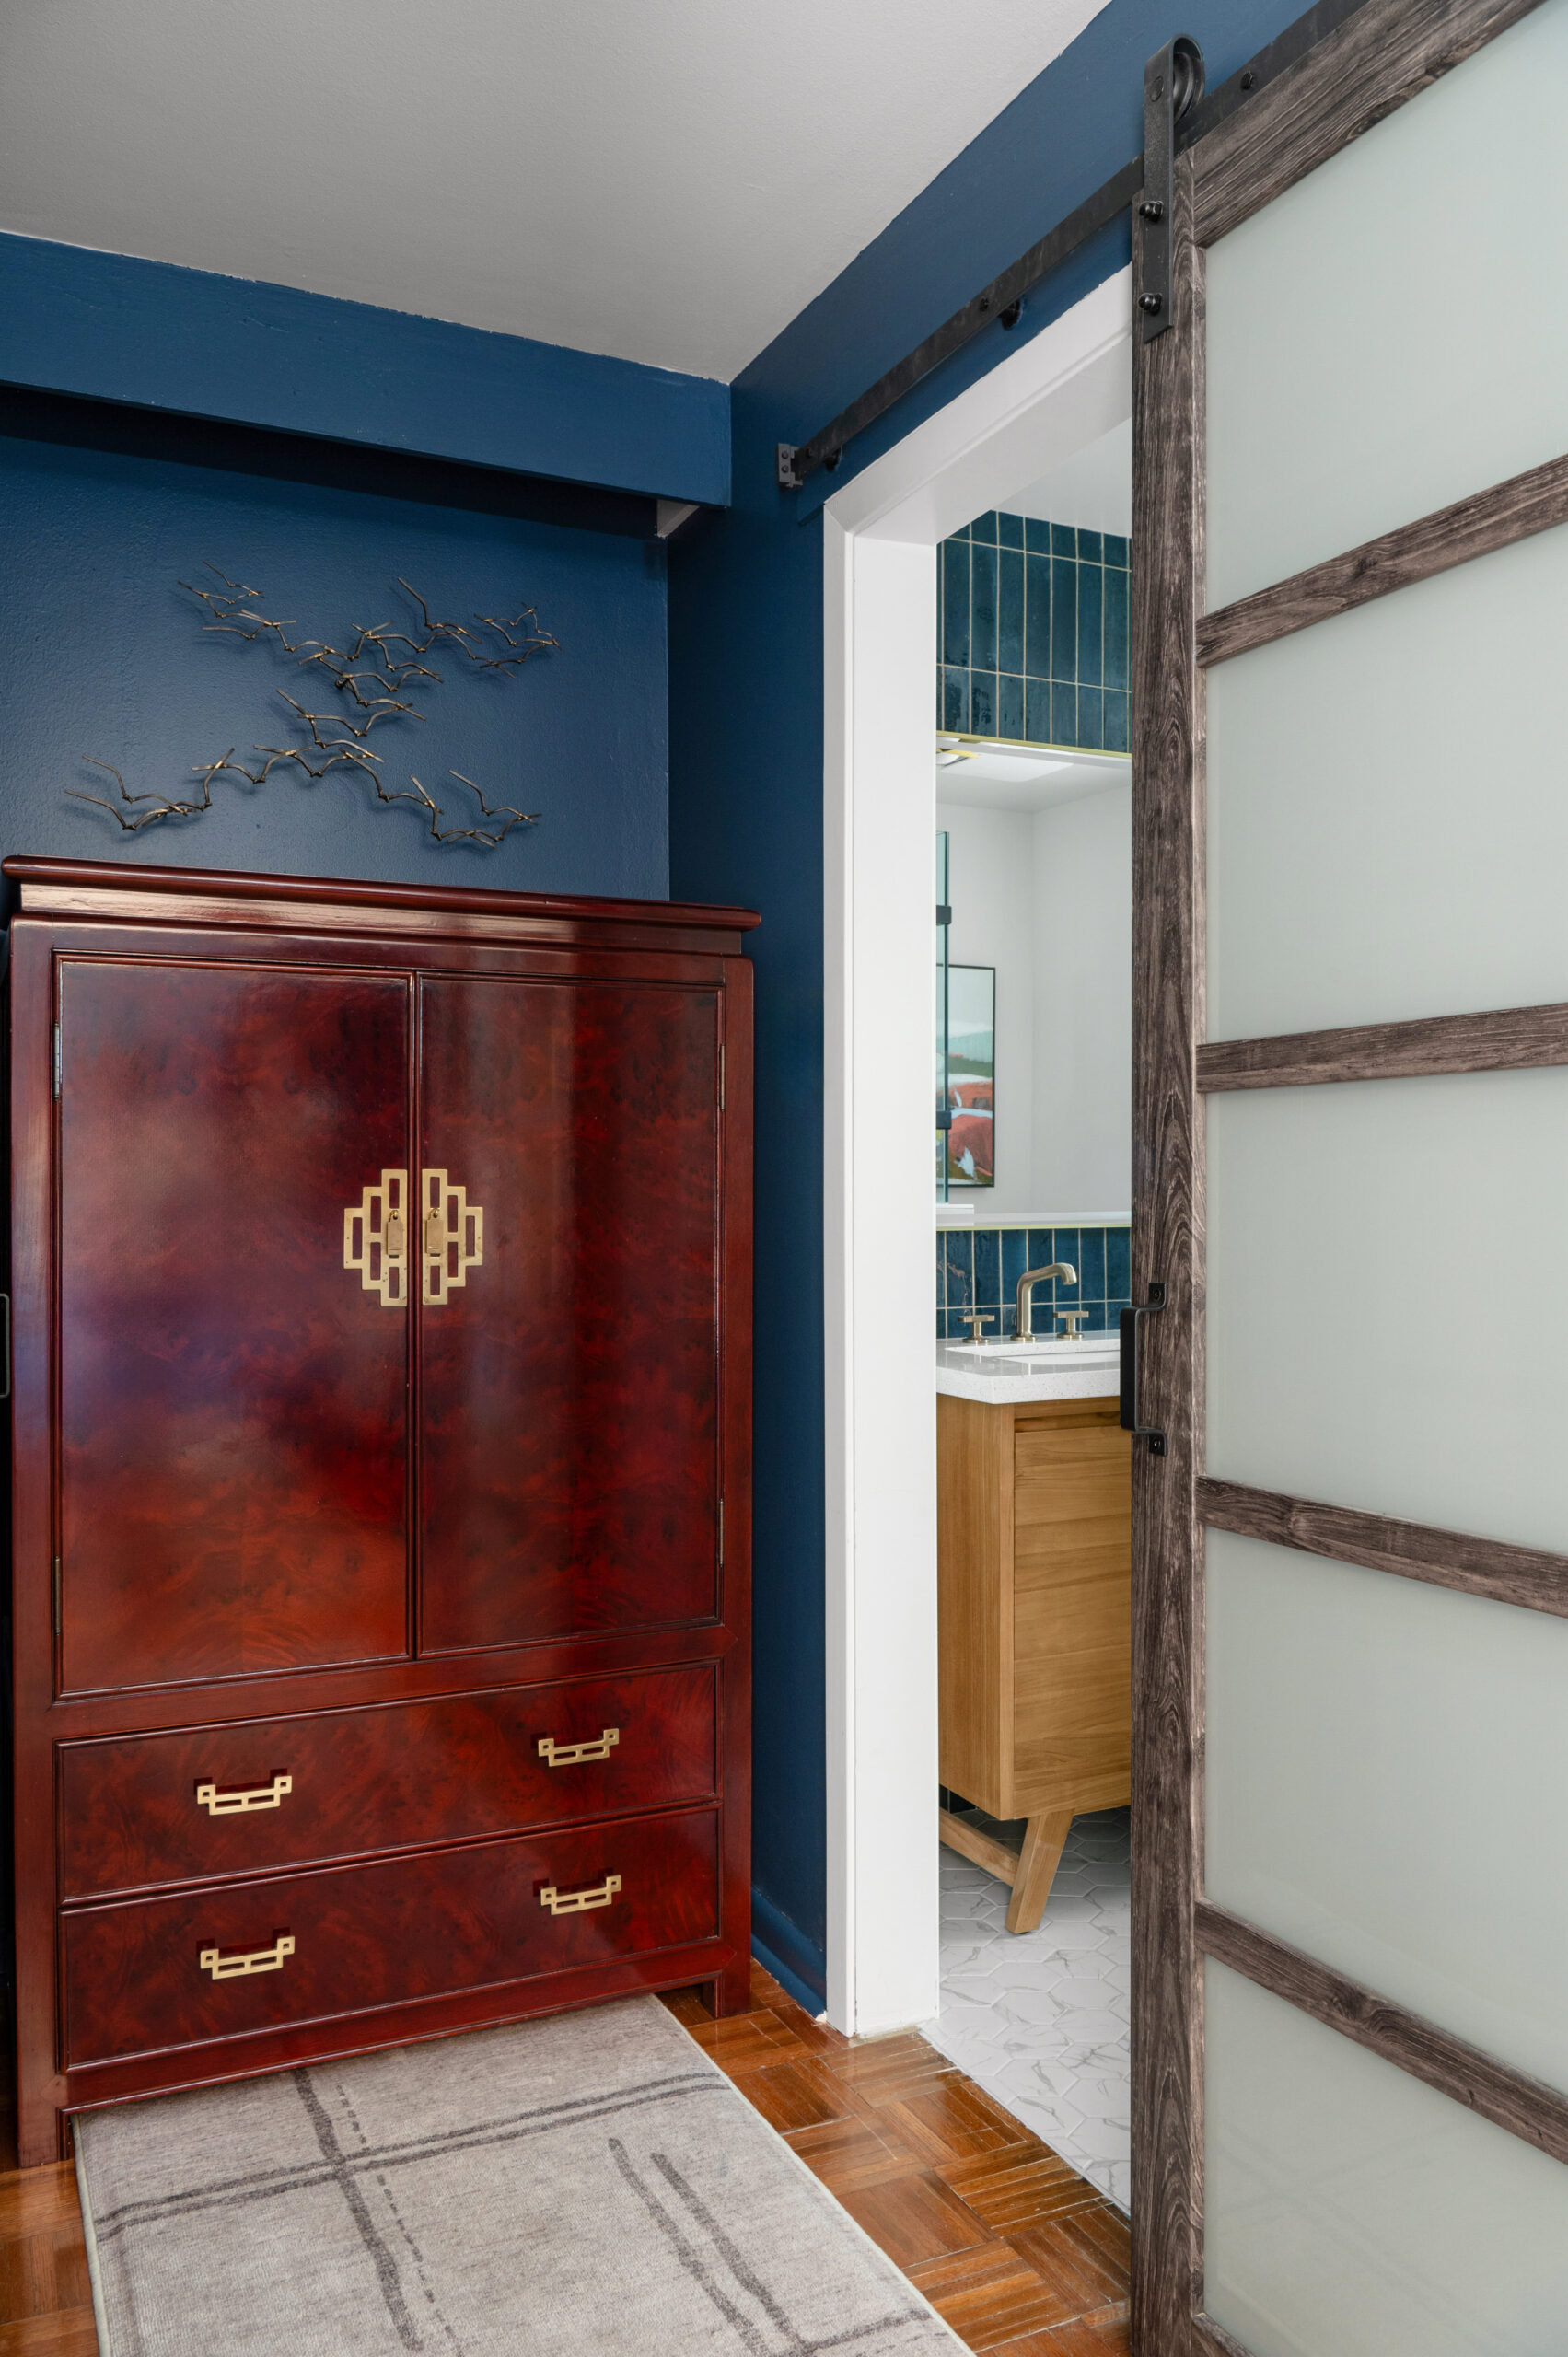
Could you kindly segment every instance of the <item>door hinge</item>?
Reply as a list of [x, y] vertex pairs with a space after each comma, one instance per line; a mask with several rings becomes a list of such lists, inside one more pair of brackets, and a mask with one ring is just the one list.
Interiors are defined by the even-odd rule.
[[52, 1575], [52, 1621], [53, 1632], [58, 1638], [63, 1632], [62, 1587], [62, 1561], [58, 1555], [53, 1558]]
[[726, 1109], [726, 1048], [721, 1044], [718, 1052], [718, 1103], [721, 1112]]
[[57, 1101], [61, 1096], [63, 1063], [62, 1027], [56, 1021], [52, 1033], [52, 1095]]
[[717, 1557], [719, 1568], [723, 1568], [725, 1550], [725, 1533], [724, 1529], [725, 1502], [722, 1495], [718, 1502], [718, 1552]]
[[1172, 324], [1171, 218], [1174, 201], [1178, 124], [1202, 99], [1204, 83], [1203, 60], [1196, 41], [1179, 36], [1147, 62], [1144, 83], [1144, 186], [1136, 207], [1143, 225], [1137, 304], [1144, 343], [1157, 336]]

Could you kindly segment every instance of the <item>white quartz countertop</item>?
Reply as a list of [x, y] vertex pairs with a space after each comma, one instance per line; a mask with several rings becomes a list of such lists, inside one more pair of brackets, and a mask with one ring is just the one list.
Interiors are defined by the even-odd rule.
[[1096, 1334], [1071, 1341], [1060, 1338], [1033, 1345], [936, 1343], [936, 1387], [938, 1393], [993, 1405], [1116, 1396], [1120, 1390], [1121, 1342], [1118, 1334]]

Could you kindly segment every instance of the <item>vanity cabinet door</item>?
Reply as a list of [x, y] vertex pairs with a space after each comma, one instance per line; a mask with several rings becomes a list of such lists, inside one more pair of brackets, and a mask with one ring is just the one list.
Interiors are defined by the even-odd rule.
[[715, 1614], [718, 1560], [718, 995], [714, 989], [645, 982], [438, 978], [421, 984], [420, 1352], [422, 1648], [444, 1651], [695, 1621]]
[[377, 1659], [406, 1650], [408, 1307], [345, 1265], [345, 1210], [407, 1161], [410, 990], [406, 979], [256, 967], [64, 959], [59, 969], [59, 1279], [61, 1679], [64, 1690], [135, 1687]]

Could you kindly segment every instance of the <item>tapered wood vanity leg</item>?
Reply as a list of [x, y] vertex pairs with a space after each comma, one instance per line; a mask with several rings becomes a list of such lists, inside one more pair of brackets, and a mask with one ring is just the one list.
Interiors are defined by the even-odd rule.
[[1071, 1811], [1034, 1816], [1028, 1819], [1006, 1917], [1006, 1929], [1013, 1933], [1033, 1932], [1040, 1924], [1063, 1847], [1074, 1818]]

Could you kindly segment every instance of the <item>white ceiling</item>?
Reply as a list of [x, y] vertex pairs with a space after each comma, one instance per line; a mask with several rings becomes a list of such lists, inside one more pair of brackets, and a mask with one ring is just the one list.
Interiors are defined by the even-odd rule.
[[[0, 227], [450, 319], [730, 380], [1086, 25], [1101, 0], [988, 0], [984, 9], [956, 10], [945, 0], [797, 0], [774, 7], [727, 0], [12, 0], [0, 25]], [[1051, 225], [1020, 225], [1020, 244]]]
[[1006, 512], [1128, 537], [1131, 528], [1132, 424], [1130, 419], [1044, 474], [1022, 491], [996, 502]]

